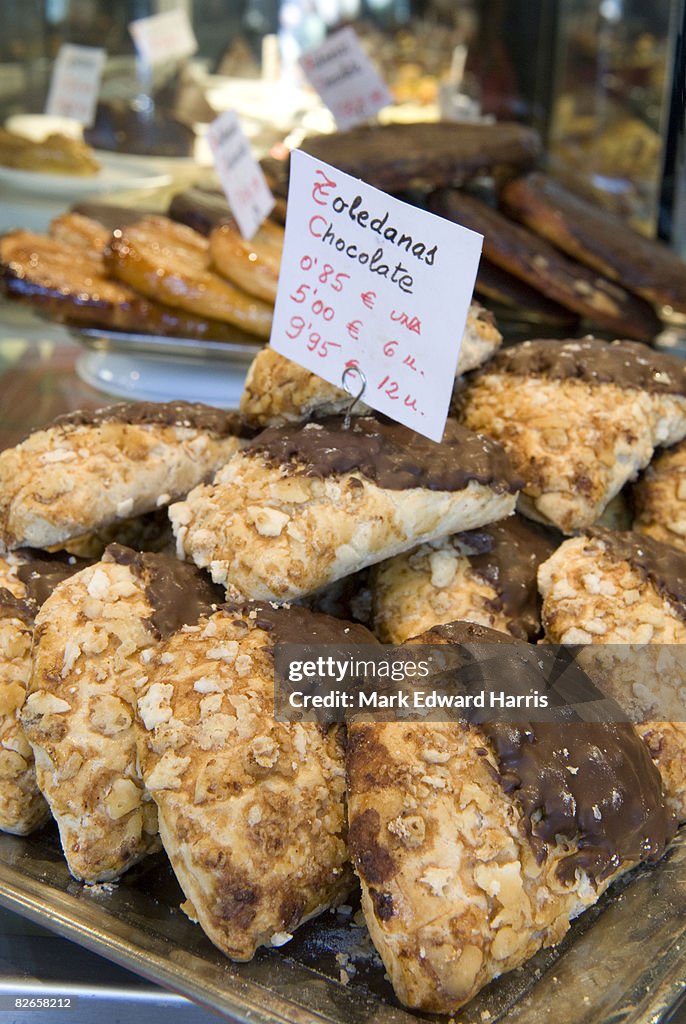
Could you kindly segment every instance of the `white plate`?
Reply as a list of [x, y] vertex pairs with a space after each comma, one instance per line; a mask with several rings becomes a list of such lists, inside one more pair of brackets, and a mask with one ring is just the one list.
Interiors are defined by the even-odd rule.
[[0, 183], [17, 191], [42, 196], [56, 196], [75, 199], [92, 194], [138, 189], [151, 189], [166, 186], [172, 179], [169, 173], [161, 173], [158, 168], [146, 167], [136, 160], [128, 161], [118, 157], [114, 162], [107, 157], [99, 155], [101, 169], [97, 174], [89, 176], [34, 172], [0, 166]]

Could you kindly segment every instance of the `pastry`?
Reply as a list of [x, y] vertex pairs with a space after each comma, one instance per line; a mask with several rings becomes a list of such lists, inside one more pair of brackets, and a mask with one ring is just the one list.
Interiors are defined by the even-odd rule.
[[12, 553], [0, 562], [0, 830], [20, 835], [29, 834], [49, 819], [49, 809], [37, 785], [33, 753], [21, 725], [20, 718], [31, 670], [31, 647], [35, 614], [54, 587], [84, 566], [84, 561], [37, 555], [29, 551]]
[[[258, 353], [249, 369], [240, 405], [241, 412], [254, 424], [264, 426], [298, 421], [312, 415], [321, 416], [344, 411], [351, 405], [351, 397], [347, 392], [330, 384], [315, 374], [286, 358], [269, 347], [265, 347]], [[502, 343], [502, 337], [491, 313], [475, 301], [470, 307], [458, 357], [456, 373], [460, 375], [481, 365], [489, 359]], [[355, 404], [355, 414], [365, 414], [371, 410], [363, 402]]]
[[588, 337], [578, 341], [543, 340], [526, 342], [498, 353], [486, 368], [478, 372], [458, 397], [459, 415], [467, 426], [492, 437], [502, 443], [525, 482], [519, 508], [533, 519], [553, 524], [566, 533], [589, 526], [597, 520], [612, 498], [649, 463], [656, 446], [674, 444], [686, 435], [686, 363], [674, 356], [657, 353], [640, 344], [626, 341], [609, 343]]
[[24, 546], [46, 548], [165, 505], [181, 497], [220, 466], [239, 448], [240, 417], [198, 403], [120, 403], [92, 412], [77, 412], [60, 417], [46, 428], [34, 432], [19, 445], [0, 453], [0, 543], [9, 549]]
[[180, 553], [209, 569], [215, 581], [226, 586], [229, 597], [283, 601], [298, 598], [394, 554], [450, 532], [474, 528], [509, 514], [515, 505], [518, 483], [501, 448], [448, 419], [443, 442], [438, 444], [388, 420], [356, 416], [347, 430], [341, 417], [334, 417], [304, 425], [270, 428], [259, 435], [218, 472], [212, 484], [196, 487], [185, 501], [171, 506], [169, 513]]
[[140, 763], [146, 785], [158, 806], [160, 835], [187, 900], [182, 908], [199, 923], [213, 943], [234, 960], [250, 960], [259, 945], [281, 946], [292, 937], [291, 932], [303, 921], [344, 899], [352, 884], [346, 844], [344, 753], [340, 726], [322, 727], [316, 723], [286, 724], [274, 720], [274, 643], [374, 643], [374, 637], [363, 628], [299, 608], [249, 606], [224, 609], [172, 637], [154, 653], [138, 698]]
[[678, 255], [665, 244], [641, 235], [628, 227], [625, 220], [576, 195], [554, 179], [538, 172], [510, 181], [501, 192], [500, 199], [507, 213], [547, 239], [564, 252], [654, 304], [667, 306], [677, 313], [686, 314], [686, 267]]
[[642, 340], [651, 340], [661, 329], [660, 322], [650, 306], [615, 283], [607, 281], [595, 272], [565, 256], [546, 241], [476, 198], [454, 189], [442, 189], [429, 198], [430, 211], [484, 235], [483, 251], [488, 260], [534, 287], [548, 298], [618, 336]]
[[118, 545], [111, 545], [102, 561], [86, 568], [54, 588], [36, 617], [32, 675], [21, 720], [34, 752], [38, 784], [58, 824], [63, 851], [73, 877], [92, 884], [113, 879], [158, 846], [156, 808], [143, 786], [137, 762], [135, 705], [138, 692], [147, 680], [148, 662], [157, 641], [212, 610], [220, 595], [192, 566], [162, 555], [137, 553]]
[[[494, 125], [443, 122], [419, 122], [411, 125], [393, 124], [355, 127], [351, 130], [306, 138], [299, 147], [302, 151], [378, 188], [391, 193], [408, 189], [460, 184], [484, 172], [530, 168], [535, 165], [541, 152], [541, 142], [535, 131], [518, 124], [502, 122]], [[286, 193], [287, 167], [286, 162], [267, 161], [266, 170], [271, 186], [281, 195]]]
[[683, 657], [679, 645], [686, 643], [686, 554], [639, 533], [594, 529], [588, 534], [567, 540], [539, 569], [539, 588], [543, 597], [542, 618], [548, 641], [562, 644], [609, 645], [605, 651], [590, 649], [584, 652], [586, 671], [603, 673], [597, 678], [602, 691], [615, 698], [635, 722], [662, 774], [666, 793], [680, 821], [686, 821], [686, 724], [683, 720]]
[[686, 551], [686, 444], [682, 442], [660, 453], [650, 464], [633, 489], [633, 498], [635, 509], [634, 529], [651, 536], [660, 541]]
[[[212, 340], [236, 340], [236, 328], [229, 329], [225, 323], [204, 318], [146, 299], [132, 289], [108, 276], [100, 253], [84, 245], [83, 235], [76, 240], [73, 234], [70, 242], [63, 241], [62, 228], [57, 228], [60, 239], [22, 230], [12, 231], [0, 237], [0, 285], [9, 298], [28, 304], [38, 312], [58, 321], [79, 326], [95, 326], [138, 333]], [[253, 335], [245, 334], [244, 339], [254, 340]]]
[[374, 568], [371, 582], [375, 633], [384, 643], [400, 643], [436, 625], [460, 619], [480, 623], [522, 639], [535, 639], [541, 629], [536, 574], [538, 565], [547, 559], [563, 538], [556, 532], [516, 515], [481, 528], [438, 539], [381, 563]]
[[269, 338], [273, 311], [271, 305], [240, 290], [211, 270], [208, 240], [191, 229], [161, 216], [148, 215], [139, 221], [114, 232], [105, 257], [105, 263], [110, 274], [149, 298], [194, 315], [228, 323], [260, 338]]
[[49, 231], [49, 236], [57, 241], [67, 245], [85, 249], [97, 256], [101, 257], [107, 245], [111, 233], [106, 227], [96, 220], [79, 213], [67, 212], [56, 217], [50, 222]]
[[578, 316], [558, 303], [547, 298], [537, 289], [488, 260], [482, 255], [479, 266], [475, 287], [476, 293], [487, 301], [500, 304], [508, 311], [512, 311], [517, 318], [528, 318], [538, 322], [542, 321], [572, 330], [578, 322]]
[[215, 227], [209, 237], [209, 249], [213, 267], [223, 276], [245, 292], [273, 305], [276, 296], [284, 237], [284, 229], [266, 219], [251, 240], [244, 239], [233, 219]]
[[[596, 902], [611, 881], [640, 861], [658, 859], [675, 831], [674, 820], [664, 801], [659, 774], [631, 725], [563, 721], [426, 723], [394, 721], [350, 724], [348, 746], [349, 844], [353, 863], [362, 883], [362, 904], [368, 927], [399, 999], [407, 1006], [429, 1012], [453, 1013], [493, 978], [526, 962], [538, 949], [558, 944], [568, 930], [570, 920]], [[465, 622], [441, 626], [417, 638], [418, 644], [507, 644], [511, 652], [515, 641], [501, 633]], [[527, 686], [537, 649], [522, 645]]]
[[18, 170], [56, 175], [93, 176], [99, 173], [101, 167], [91, 148], [82, 141], [59, 133], [51, 133], [40, 142], [9, 131], [0, 126], [0, 165]]

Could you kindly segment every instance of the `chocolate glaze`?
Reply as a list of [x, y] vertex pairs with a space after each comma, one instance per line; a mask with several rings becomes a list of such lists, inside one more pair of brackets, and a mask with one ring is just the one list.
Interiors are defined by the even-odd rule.
[[538, 566], [549, 557], [563, 539], [558, 532], [515, 514], [509, 518], [485, 527], [456, 535], [455, 540], [464, 543], [478, 553], [468, 555], [472, 571], [492, 586], [498, 594], [497, 610], [502, 610], [509, 617], [508, 626], [514, 635], [523, 640], [535, 638], [540, 632], [540, 601], [536, 578]]
[[678, 357], [656, 351], [641, 343], [626, 340], [609, 342], [589, 337], [579, 340], [543, 340], [527, 341], [498, 352], [481, 372], [485, 373], [498, 372], [560, 380], [575, 379], [592, 384], [611, 383], [623, 388], [636, 389], [665, 394], [686, 395], [686, 363]]
[[105, 553], [110, 561], [129, 566], [143, 584], [146, 597], [153, 609], [150, 622], [156, 634], [163, 639], [172, 635], [184, 625], [195, 625], [202, 616], [211, 614], [223, 600], [224, 592], [193, 564], [182, 562], [170, 556], [151, 552], [137, 552], [118, 543], [108, 545]]
[[15, 597], [6, 587], [0, 587], [0, 619], [11, 618], [19, 619], [32, 628], [36, 609], [27, 602]]
[[17, 552], [25, 561], [17, 567], [16, 575], [26, 588], [27, 592], [27, 601], [37, 609], [45, 602], [57, 585], [89, 564], [89, 560], [61, 554], [52, 556], [46, 553], [34, 553], [29, 550], [23, 549]]
[[[491, 721], [475, 726], [489, 741], [495, 753], [501, 786], [518, 802], [524, 816], [524, 826], [541, 861], [558, 835], [577, 841], [576, 848], [558, 864], [557, 873], [562, 882], [572, 883], [577, 869], [584, 870], [593, 881], [602, 881], [623, 863], [658, 859], [675, 833], [676, 821], [663, 800], [661, 777], [646, 746], [631, 724], [571, 721], [568, 708], [558, 708], [559, 721], [530, 723]], [[452, 644], [507, 644], [540, 654], [541, 649], [514, 640], [502, 632], [471, 623], [455, 622], [433, 628], [417, 639], [420, 643], [445, 642]], [[521, 672], [531, 672], [532, 658], [521, 658]], [[516, 671], [517, 659], [508, 658], [508, 671]]]
[[365, 627], [358, 623], [353, 623], [328, 615], [312, 611], [305, 607], [297, 605], [274, 607], [270, 603], [249, 602], [242, 604], [229, 604], [224, 606], [228, 612], [234, 612], [246, 618], [252, 617], [255, 627], [261, 629], [270, 634], [273, 644], [378, 644], [376, 637]]
[[651, 582], [660, 594], [671, 602], [677, 609], [682, 619], [686, 620], [686, 553], [641, 533], [630, 531], [621, 532], [598, 527], [588, 530], [589, 537], [601, 540], [611, 558], [627, 562], [645, 578]]
[[165, 403], [143, 402], [125, 402], [93, 410], [80, 410], [57, 417], [49, 426], [60, 427], [95, 426], [106, 423], [189, 427], [218, 436], [253, 436], [251, 432], [239, 414], [199, 403], [178, 401]]
[[506, 455], [498, 444], [469, 430], [453, 419], [447, 421], [443, 441], [439, 444], [425, 438], [406, 427], [381, 417], [364, 416], [354, 418], [348, 430], [343, 428], [344, 417], [331, 415], [316, 423], [268, 428], [248, 444], [244, 451], [261, 455], [272, 465], [295, 464], [301, 466], [306, 476], [327, 477], [356, 471], [380, 487], [395, 490], [418, 488], [446, 491], [457, 491], [466, 488], [471, 481], [490, 486], [497, 492], [514, 492], [522, 487], [522, 482], [516, 478]]

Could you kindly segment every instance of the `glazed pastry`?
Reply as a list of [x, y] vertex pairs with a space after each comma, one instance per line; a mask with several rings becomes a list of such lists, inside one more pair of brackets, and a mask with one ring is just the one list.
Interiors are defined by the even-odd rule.
[[143, 785], [137, 763], [135, 706], [138, 693], [147, 680], [148, 662], [157, 641], [212, 610], [221, 595], [196, 569], [167, 556], [137, 553], [113, 544], [102, 560], [56, 586], [36, 617], [32, 675], [21, 721], [34, 752], [38, 784], [59, 827], [61, 843], [72, 876], [91, 884], [114, 879], [158, 846], [156, 809]]
[[235, 223], [232, 219], [215, 227], [209, 238], [209, 249], [213, 267], [223, 276], [245, 292], [273, 305], [276, 296], [284, 237], [284, 228], [265, 220], [251, 240], [244, 239]]
[[515, 505], [518, 483], [500, 446], [474, 434], [449, 419], [442, 444], [433, 443], [401, 425], [371, 417], [355, 417], [347, 430], [341, 417], [333, 417], [314, 424], [270, 428], [259, 435], [218, 472], [212, 484], [196, 487], [185, 501], [171, 506], [169, 514], [180, 552], [210, 570], [215, 581], [224, 585], [230, 598], [285, 601], [298, 598], [376, 562], [448, 532], [474, 528], [509, 514]]
[[[686, 820], [686, 724], [683, 713], [683, 662], [678, 645], [686, 643], [686, 555], [643, 534], [595, 529], [588, 534], [568, 540], [539, 568], [539, 588], [543, 597], [542, 618], [547, 639], [553, 643], [609, 645], [606, 651], [588, 650], [587, 671], [603, 671], [598, 685], [632, 715], [662, 774], [666, 794], [680, 821]], [[656, 717], [674, 719], [670, 721], [654, 721]]]
[[49, 236], [57, 241], [67, 245], [82, 248], [98, 256], [102, 256], [109, 240], [111, 232], [103, 225], [96, 220], [75, 212], [67, 212], [50, 221]]
[[635, 512], [634, 529], [651, 536], [660, 541], [686, 551], [686, 444], [681, 443], [659, 454], [651, 463], [633, 489]]
[[375, 632], [382, 642], [400, 643], [436, 625], [461, 619], [495, 628], [521, 639], [535, 639], [541, 630], [536, 575], [539, 564], [550, 556], [563, 537], [556, 532], [517, 515], [484, 527], [431, 542], [377, 565], [371, 574]]
[[155, 652], [137, 702], [140, 719], [139, 754], [144, 780], [158, 807], [160, 835], [187, 901], [182, 908], [199, 923], [213, 943], [234, 960], [249, 960], [259, 945], [282, 946], [301, 922], [342, 901], [353, 884], [346, 844], [344, 753], [340, 726], [325, 728], [314, 722], [285, 724], [275, 721], [273, 645], [283, 643], [375, 643], [374, 637], [363, 627], [297, 608], [250, 605], [225, 609], [174, 635]]
[[509, 182], [500, 193], [500, 200], [507, 212], [569, 255], [652, 303], [667, 306], [677, 313], [686, 313], [686, 268], [682, 259], [664, 243], [646, 237], [628, 228], [626, 221], [566, 189], [560, 182], [537, 171]]
[[[460, 184], [484, 172], [532, 168], [541, 153], [541, 142], [535, 131], [515, 123], [499, 122], [496, 126], [443, 121], [431, 123], [364, 125], [346, 131], [306, 138], [299, 147], [302, 151], [378, 188], [391, 193], [411, 189]], [[270, 160], [263, 163], [272, 188], [280, 195], [287, 194], [287, 162]]]
[[488, 260], [534, 287], [546, 297], [620, 337], [651, 340], [661, 329], [660, 322], [651, 307], [616, 284], [599, 277], [595, 272], [565, 256], [546, 241], [479, 200], [455, 189], [444, 189], [433, 194], [429, 201], [430, 211], [485, 235], [483, 250]]
[[[609, 883], [638, 862], [659, 858], [675, 831], [675, 823], [664, 801], [659, 775], [647, 749], [630, 725], [549, 720], [545, 722], [488, 722], [483, 724], [403, 722], [355, 723], [349, 727], [348, 754], [349, 844], [353, 863], [362, 883], [362, 905], [369, 930], [400, 1000], [407, 1006], [429, 1012], [453, 1013], [495, 977], [526, 962], [538, 949], [558, 944], [568, 930], [570, 920], [596, 902]], [[419, 644], [516, 644], [509, 636], [465, 622], [438, 627], [416, 639]], [[541, 649], [522, 645], [527, 687]]]
[[500, 352], [483, 371], [479, 371], [458, 397], [460, 417], [467, 426], [501, 441], [525, 482], [519, 509], [532, 518], [555, 525], [567, 534], [594, 524], [613, 497], [649, 463], [656, 446], [673, 444], [686, 435], [686, 364], [677, 357], [654, 352], [645, 346], [630, 342], [606, 342], [588, 337], [579, 341], [529, 341]]
[[31, 670], [31, 647], [35, 614], [56, 585], [83, 567], [84, 562], [76, 559], [53, 558], [24, 551], [11, 554], [5, 559], [0, 558], [0, 830], [24, 836], [45, 823], [49, 817], [49, 809], [37, 785], [33, 753], [24, 732], [20, 718]]
[[121, 403], [92, 412], [78, 412], [59, 417], [48, 427], [34, 432], [19, 445], [0, 453], [0, 542], [10, 549], [22, 546], [49, 547], [165, 505], [182, 496], [230, 458], [239, 445], [240, 417], [198, 403]]
[[271, 328], [273, 306], [238, 289], [210, 269], [209, 241], [191, 229], [161, 216], [147, 215], [139, 221], [114, 232], [104, 261], [110, 274], [149, 298], [196, 315], [228, 323], [260, 338], [268, 338]]
[[[63, 229], [58, 229], [59, 239], [21, 230], [12, 231], [0, 237], [0, 282], [7, 295], [60, 322], [83, 326], [95, 325], [110, 329], [157, 335], [212, 340], [236, 340], [235, 329], [230, 330], [225, 323], [204, 318], [146, 299], [132, 289], [108, 276], [101, 254], [84, 244], [84, 237], [74, 238], [72, 225], [72, 242], [63, 241]], [[254, 338], [246, 333], [245, 338]]]
[[[260, 426], [274, 425], [301, 420], [313, 415], [323, 416], [345, 411], [351, 403], [350, 395], [266, 346], [258, 353], [249, 370], [240, 404], [241, 412], [253, 423]], [[458, 357], [456, 375], [463, 374], [485, 363], [502, 344], [502, 336], [498, 330], [493, 315], [478, 303], [474, 302], [470, 307]], [[363, 402], [355, 404], [355, 414], [367, 414], [370, 410]]]

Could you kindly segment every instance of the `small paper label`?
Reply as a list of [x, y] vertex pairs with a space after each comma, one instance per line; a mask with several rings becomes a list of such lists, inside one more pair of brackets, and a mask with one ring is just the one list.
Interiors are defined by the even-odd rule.
[[[360, 401], [438, 442], [445, 428], [460, 347], [479, 263], [483, 237], [463, 227], [406, 204], [302, 152], [292, 152], [285, 240], [271, 340], [272, 348], [340, 388], [345, 368], [355, 364], [363, 373], [367, 383]], [[357, 380], [351, 379], [349, 390], [357, 393]]]
[[300, 58], [300, 64], [307, 79], [333, 114], [339, 129], [345, 130], [372, 117], [383, 107], [393, 103], [393, 98], [384, 82], [364, 51], [354, 30], [348, 27], [333, 34], [322, 44]]
[[194, 54], [199, 47], [187, 14], [184, 10], [178, 9], [131, 21], [128, 26], [140, 59], [152, 66], [167, 60], [177, 59]]
[[107, 55], [105, 49], [64, 43], [60, 48], [54, 66], [45, 111], [46, 115], [60, 117], [70, 118], [87, 127], [93, 123], [99, 92], [101, 79]]
[[253, 155], [248, 141], [234, 112], [226, 111], [219, 115], [208, 128], [207, 139], [213, 155], [214, 165], [240, 231], [244, 238], [251, 239], [276, 204], [260, 166]]

